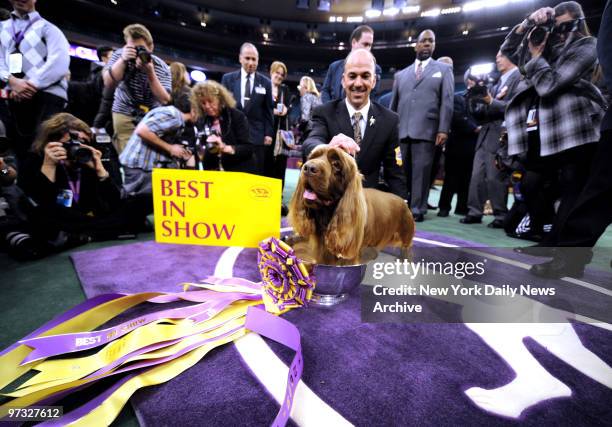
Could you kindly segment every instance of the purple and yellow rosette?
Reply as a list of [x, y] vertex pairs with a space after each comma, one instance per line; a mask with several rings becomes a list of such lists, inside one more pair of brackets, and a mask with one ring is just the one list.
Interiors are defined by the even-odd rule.
[[283, 313], [292, 308], [305, 306], [312, 296], [315, 285], [314, 277], [308, 273], [306, 266], [295, 254], [294, 250], [284, 242], [272, 237], [261, 242], [259, 246], [258, 265], [262, 280], [262, 292], [266, 310], [275, 313]]

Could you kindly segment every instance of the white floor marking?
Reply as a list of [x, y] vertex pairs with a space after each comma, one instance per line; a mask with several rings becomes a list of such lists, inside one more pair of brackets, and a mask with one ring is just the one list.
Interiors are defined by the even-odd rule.
[[[254, 333], [250, 333], [245, 336], [233, 342], [243, 360], [261, 383], [273, 396], [279, 404], [284, 400], [288, 372], [288, 368], [269, 347], [259, 335]], [[352, 426], [349, 422], [314, 393], [304, 382], [300, 381], [297, 388], [291, 413], [291, 417], [299, 426], [312, 426], [317, 427], [326, 425], [341, 426]], [[218, 277], [233, 277], [233, 267], [243, 247], [229, 247], [223, 252], [216, 265], [214, 275]]]

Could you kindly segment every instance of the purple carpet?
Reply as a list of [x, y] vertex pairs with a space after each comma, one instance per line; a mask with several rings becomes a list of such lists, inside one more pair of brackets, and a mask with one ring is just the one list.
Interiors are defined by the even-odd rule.
[[[416, 425], [420, 426], [461, 425], [612, 425], [612, 390], [552, 354], [538, 342], [527, 337], [524, 345], [545, 370], [571, 389], [572, 397], [544, 400], [526, 409], [517, 421], [486, 412], [463, 393], [472, 387], [495, 389], [512, 381], [516, 375], [510, 365], [487, 344], [482, 337], [463, 324], [370, 324], [361, 322], [359, 289], [349, 300], [331, 309], [311, 308], [292, 311], [283, 316], [297, 325], [301, 333], [305, 365], [302, 381], [317, 395], [347, 420], [356, 425]], [[270, 425], [279, 407], [244, 363], [233, 344], [214, 351], [194, 367], [166, 384], [140, 390], [131, 401], [142, 425]], [[180, 282], [197, 280], [212, 273], [224, 248], [160, 244], [146, 242], [72, 254], [73, 261], [87, 297], [108, 292], [176, 291]], [[584, 346], [608, 365], [612, 365], [612, 332], [586, 324], [575, 323], [574, 328]], [[245, 249], [234, 264], [234, 276], [258, 280], [255, 249]], [[429, 233], [417, 234], [421, 237], [463, 246], [478, 246], [472, 243]], [[529, 274], [520, 268], [500, 265], [494, 274], [520, 276]], [[289, 364], [293, 354], [275, 343], [267, 343], [285, 363]], [[415, 253], [427, 246], [416, 242]]]

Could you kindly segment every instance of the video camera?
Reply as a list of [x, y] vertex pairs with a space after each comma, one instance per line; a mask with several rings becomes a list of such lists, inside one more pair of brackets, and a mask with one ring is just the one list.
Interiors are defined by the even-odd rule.
[[205, 147], [208, 153], [213, 154], [219, 154], [218, 146], [211, 142], [206, 141], [208, 137], [213, 136], [220, 136], [217, 130], [207, 125], [205, 125], [203, 130], [198, 132], [197, 135], [198, 145]]
[[77, 132], [70, 132], [70, 138], [68, 141], [63, 143], [65, 149], [67, 153], [67, 159], [77, 164], [82, 165], [87, 163], [93, 160], [93, 152], [88, 148], [82, 146], [87, 144], [85, 141], [81, 140]]

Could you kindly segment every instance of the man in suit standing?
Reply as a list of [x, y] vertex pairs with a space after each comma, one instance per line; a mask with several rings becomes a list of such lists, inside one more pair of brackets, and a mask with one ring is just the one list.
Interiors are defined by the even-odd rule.
[[459, 221], [465, 224], [482, 223], [483, 207], [487, 199], [491, 201], [495, 218], [487, 227], [494, 228], [503, 228], [507, 210], [508, 174], [496, 168], [496, 156], [501, 149], [500, 140], [506, 105], [517, 92], [517, 88], [521, 77], [515, 64], [506, 56], [498, 52], [496, 58], [497, 69], [501, 74], [498, 83], [494, 85], [484, 98], [475, 100], [483, 106], [476, 116], [482, 126], [478, 136], [470, 183], [468, 199], [468, 214]]
[[256, 71], [259, 57], [256, 47], [250, 43], [244, 43], [240, 49], [239, 59], [241, 66], [240, 70], [222, 75], [221, 83], [232, 93], [237, 102], [237, 108], [244, 112], [247, 117], [249, 125], [250, 141], [255, 147], [254, 154], [255, 174], [264, 175], [265, 147], [271, 145], [273, 140], [273, 104], [271, 84], [269, 79]]
[[[323, 103], [344, 98], [345, 94], [342, 84], [342, 78], [344, 70], [344, 65], [345, 59], [341, 59], [330, 64], [325, 78], [321, 92], [321, 101]], [[364, 49], [371, 51], [374, 40], [374, 31], [369, 25], [360, 25], [353, 30], [349, 40], [351, 44], [351, 51], [358, 49]], [[376, 63], [376, 78], [377, 82], [370, 95], [370, 99], [377, 100], [379, 86], [379, 82], [382, 71], [379, 65]]]
[[430, 186], [430, 177], [434, 154], [434, 146], [443, 145], [448, 136], [453, 112], [454, 79], [451, 67], [430, 58], [435, 49], [435, 33], [429, 29], [420, 33], [415, 47], [416, 55], [415, 63], [395, 74], [391, 110], [396, 111], [401, 119], [399, 133], [404, 168], [410, 192], [410, 206], [416, 222], [422, 222], [427, 211], [427, 203]]
[[343, 88], [346, 93], [346, 98], [329, 102], [314, 109], [312, 120], [312, 130], [302, 146], [306, 156], [318, 145], [323, 144], [339, 147], [351, 155], [355, 156], [358, 167], [364, 178], [364, 187], [377, 187], [381, 164], [383, 168], [385, 181], [392, 192], [405, 199], [408, 197], [404, 174], [400, 166], [401, 162], [398, 135], [398, 115], [370, 100], [370, 94], [376, 83], [375, 68], [375, 58], [368, 50], [359, 49], [350, 53], [346, 59], [342, 81]]

